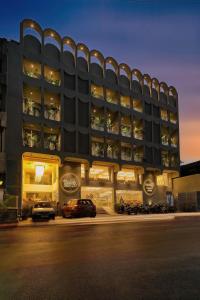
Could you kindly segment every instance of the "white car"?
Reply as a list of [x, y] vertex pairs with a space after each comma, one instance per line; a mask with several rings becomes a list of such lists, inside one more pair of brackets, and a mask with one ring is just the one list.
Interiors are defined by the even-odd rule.
[[35, 204], [32, 209], [32, 220], [34, 221], [38, 219], [55, 219], [55, 211], [53, 207], [52, 207], [50, 202], [44, 201], [40, 201], [36, 203]]

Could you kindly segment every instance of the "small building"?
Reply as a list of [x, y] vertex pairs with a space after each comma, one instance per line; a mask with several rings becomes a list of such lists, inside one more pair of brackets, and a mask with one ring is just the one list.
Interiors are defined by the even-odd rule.
[[180, 177], [174, 178], [173, 181], [173, 188], [174, 194], [177, 200], [177, 205], [179, 210], [182, 211], [195, 211], [200, 210], [200, 161], [199, 161], [187, 164], [180, 167]]

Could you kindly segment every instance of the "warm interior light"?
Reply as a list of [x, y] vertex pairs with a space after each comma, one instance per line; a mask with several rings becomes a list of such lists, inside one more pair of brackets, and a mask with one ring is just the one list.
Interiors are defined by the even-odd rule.
[[35, 65], [31, 64], [31, 68], [35, 67], [33, 66]]
[[83, 47], [81, 45], [80, 50], [83, 50]]
[[3, 184], [3, 180], [0, 180], [0, 186], [4, 185]]
[[51, 37], [54, 37], [54, 35], [55, 34], [51, 33]]
[[44, 172], [45, 166], [44, 165], [35, 165], [35, 181], [39, 183], [41, 181], [43, 174], [44, 176]]
[[32, 22], [30, 26], [32, 28], [34, 28], [34, 24]]

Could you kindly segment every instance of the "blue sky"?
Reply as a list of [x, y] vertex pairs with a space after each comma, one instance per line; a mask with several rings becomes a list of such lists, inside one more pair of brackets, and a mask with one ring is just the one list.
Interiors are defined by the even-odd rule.
[[19, 22], [24, 18], [31, 18], [37, 21], [43, 28], [50, 27], [59, 32], [61, 36], [67, 35], [72, 37], [77, 42], [83, 42], [91, 49], [95, 48], [101, 51], [104, 56], [114, 56], [118, 62], [125, 62], [132, 68], [137, 68], [153, 77], [157, 77], [161, 81], [165, 81], [169, 85], [173, 85], [177, 88], [179, 95], [180, 127], [181, 141], [181, 158], [184, 162], [200, 159], [200, 117], [200, 0], [194, 0], [111, 0], [84, 0], [32, 1], [8, 0], [1, 3], [0, 35], [15, 40], [19, 40]]

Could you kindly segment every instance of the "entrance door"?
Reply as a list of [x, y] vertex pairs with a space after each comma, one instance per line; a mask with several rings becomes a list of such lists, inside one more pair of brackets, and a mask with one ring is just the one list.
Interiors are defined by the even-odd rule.
[[97, 212], [108, 212], [113, 210], [113, 190], [112, 188], [96, 187], [81, 187], [81, 198], [86, 199], [91, 199], [96, 206], [97, 210]]

